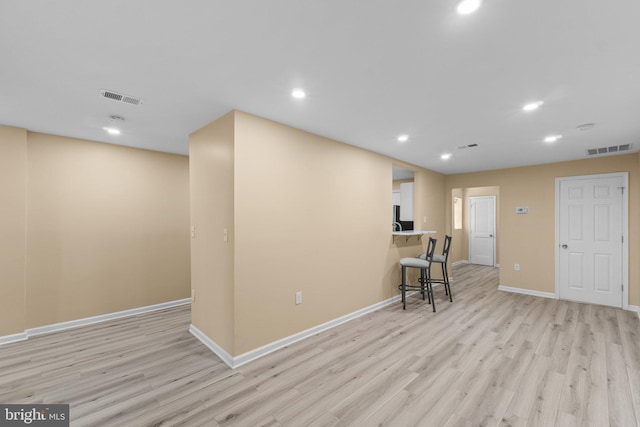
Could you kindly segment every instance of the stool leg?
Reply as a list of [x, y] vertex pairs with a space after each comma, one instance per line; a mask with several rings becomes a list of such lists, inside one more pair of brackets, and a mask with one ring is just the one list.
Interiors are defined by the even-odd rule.
[[433, 308], [433, 312], [436, 312], [435, 303], [435, 299], [433, 296], [432, 283], [430, 273], [430, 268], [428, 268], [427, 270], [426, 268], [427, 284], [427, 289], [428, 295]]
[[429, 274], [427, 270], [422, 268], [421, 273], [425, 275], [424, 276], [423, 284], [425, 288], [427, 295], [427, 301], [430, 305], [432, 302], [433, 293], [429, 291]]
[[452, 296], [451, 292], [450, 283], [448, 275], [448, 269], [446, 263], [443, 263], [442, 266], [443, 272], [443, 276], [445, 283], [445, 290], [448, 291], [450, 302], [452, 302]]
[[402, 287], [401, 291], [403, 307], [403, 310], [406, 310], [406, 301], [405, 297], [406, 289], [406, 267], [402, 265], [402, 281], [401, 283]]
[[426, 285], [425, 278], [424, 269], [420, 269], [421, 273], [420, 279], [421, 291], [423, 300], [425, 300], [425, 283]]
[[447, 283], [446, 268], [444, 261], [443, 263], [441, 263], [442, 272], [444, 289], [445, 289], [445, 295], [448, 295]]

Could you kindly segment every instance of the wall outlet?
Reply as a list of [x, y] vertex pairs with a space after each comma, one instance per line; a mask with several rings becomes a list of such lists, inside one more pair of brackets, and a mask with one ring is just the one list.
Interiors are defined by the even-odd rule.
[[516, 271], [520, 271], [520, 265], [516, 263], [515, 265], [514, 263], [514, 270]]
[[423, 222], [426, 223], [427, 221], [427, 216], [424, 216], [423, 218]]
[[296, 292], [295, 297], [295, 304], [298, 305], [302, 303], [302, 292]]

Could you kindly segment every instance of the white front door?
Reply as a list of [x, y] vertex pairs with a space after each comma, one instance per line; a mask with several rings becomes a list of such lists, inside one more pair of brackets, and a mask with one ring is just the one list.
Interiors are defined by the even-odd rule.
[[469, 261], [473, 264], [478, 264], [491, 266], [495, 266], [495, 196], [482, 196], [478, 197], [469, 197], [470, 209], [469, 248]]
[[623, 257], [626, 228], [623, 223], [625, 200], [625, 188], [627, 178], [625, 174], [608, 174], [557, 179], [558, 209], [557, 246], [557, 287], [560, 298], [577, 301], [619, 307], [623, 307], [623, 290], [624, 284]]

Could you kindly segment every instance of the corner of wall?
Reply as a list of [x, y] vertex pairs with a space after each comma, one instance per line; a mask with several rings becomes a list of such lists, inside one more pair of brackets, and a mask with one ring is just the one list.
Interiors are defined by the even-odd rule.
[[27, 132], [23, 129], [0, 125], [0, 199], [2, 203], [0, 209], [0, 336], [22, 334], [25, 328], [26, 258], [26, 218]]
[[234, 239], [235, 235], [234, 202], [235, 111], [232, 111], [195, 132], [189, 136], [190, 188], [190, 212], [192, 232], [191, 251], [192, 325], [201, 335], [216, 343], [217, 349], [233, 357], [235, 348], [234, 339]]

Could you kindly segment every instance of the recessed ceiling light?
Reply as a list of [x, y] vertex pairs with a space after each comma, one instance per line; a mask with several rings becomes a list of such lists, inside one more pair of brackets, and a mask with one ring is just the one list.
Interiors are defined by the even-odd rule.
[[110, 127], [103, 127], [103, 130], [107, 131], [109, 134], [114, 135], [118, 135], [122, 132], [119, 129]]
[[442, 160], [447, 160], [451, 158], [452, 156], [452, 154], [448, 153], [444, 153], [446, 154], [442, 154], [441, 157]]
[[397, 141], [403, 143], [403, 142], [407, 142], [409, 138], [409, 136], [405, 134], [398, 136]]
[[297, 88], [292, 91], [292, 95], [293, 97], [298, 99], [302, 99], [306, 97], [306, 92], [305, 94], [304, 90]]
[[544, 102], [542, 101], [535, 101], [537, 102], [532, 102], [527, 104], [523, 106], [522, 110], [526, 112], [529, 112], [537, 110], [538, 108], [544, 104]]
[[482, 2], [481, 0], [463, 0], [458, 4], [457, 9], [457, 13], [463, 15], [471, 14], [472, 13], [476, 11], [480, 6]]
[[544, 142], [548, 143], [552, 143], [557, 141], [562, 138], [562, 135], [550, 135], [544, 138]]

